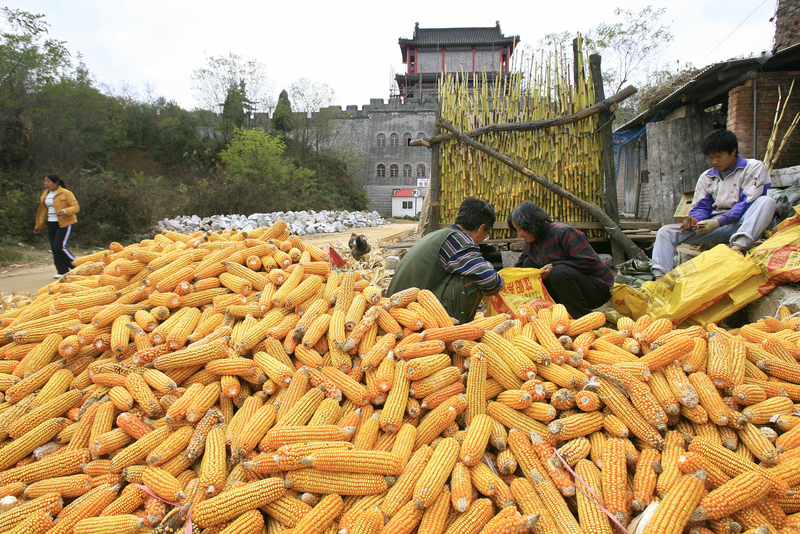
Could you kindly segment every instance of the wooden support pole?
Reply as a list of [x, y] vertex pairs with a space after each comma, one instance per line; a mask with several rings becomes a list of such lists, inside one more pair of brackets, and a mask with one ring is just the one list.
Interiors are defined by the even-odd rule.
[[[485, 126], [469, 132], [464, 132], [469, 138], [493, 132], [514, 131], [532, 131], [555, 127], [573, 123], [605, 110], [614, 111], [618, 103], [623, 101], [637, 92], [636, 87], [628, 86], [616, 94], [576, 113], [555, 119], [551, 119], [520, 123], [503, 123]], [[410, 140], [409, 146], [421, 146], [430, 147], [441, 142], [455, 140], [455, 135], [448, 133], [441, 133], [430, 137]]]
[[537, 183], [574, 203], [597, 219], [604, 227], [608, 233], [611, 240], [620, 244], [626, 254], [632, 258], [644, 261], [649, 261], [649, 257], [624, 234], [619, 225], [606, 214], [601, 207], [594, 203], [580, 198], [556, 184], [537, 174], [523, 165], [505, 155], [482, 144], [467, 136], [444, 119], [440, 118], [436, 121], [437, 126], [446, 129], [462, 142], [495, 158], [520, 173], [530, 178]]
[[[612, 126], [613, 113], [603, 110], [600, 114], [600, 122], [604, 123], [600, 130], [602, 149], [602, 157], [604, 180], [604, 210], [613, 221], [618, 224], [619, 220], [614, 153]], [[596, 101], [601, 103], [604, 99], [604, 91], [601, 67], [601, 55], [592, 53], [589, 58], [589, 63], [592, 76]], [[624, 261], [624, 252], [618, 244], [612, 241], [612, 263], [616, 265]]]
[[423, 235], [426, 235], [431, 232], [438, 230], [440, 220], [441, 216], [440, 207], [441, 182], [440, 177], [440, 147], [438, 145], [431, 147], [432, 153], [430, 175], [430, 181], [428, 190], [428, 194], [430, 198], [429, 209], [427, 216], [428, 223]]

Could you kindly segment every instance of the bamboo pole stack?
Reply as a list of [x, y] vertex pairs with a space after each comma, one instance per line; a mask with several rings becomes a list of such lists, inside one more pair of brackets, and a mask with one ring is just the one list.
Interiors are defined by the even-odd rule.
[[[573, 69], [562, 50], [557, 49], [550, 54], [527, 60], [527, 68], [490, 82], [485, 73], [442, 77], [439, 88], [441, 116], [461, 131], [469, 131], [488, 124], [523, 122], [553, 119], [574, 113], [595, 103], [590, 72], [585, 66], [582, 46], [579, 41], [577, 53], [579, 80], [572, 80]], [[602, 205], [603, 191], [602, 152], [600, 136], [596, 132], [600, 119], [595, 115], [581, 121], [558, 128], [533, 132], [495, 132], [481, 136], [480, 142], [508, 156], [584, 199]], [[495, 159], [462, 144], [445, 142], [440, 147], [441, 220], [454, 220], [460, 204], [467, 195], [482, 198], [493, 204], [500, 222], [506, 220], [512, 208], [529, 198], [548, 212], [553, 219], [563, 221], [590, 221], [595, 220], [578, 207], [544, 188], [521, 179], [517, 174]]]

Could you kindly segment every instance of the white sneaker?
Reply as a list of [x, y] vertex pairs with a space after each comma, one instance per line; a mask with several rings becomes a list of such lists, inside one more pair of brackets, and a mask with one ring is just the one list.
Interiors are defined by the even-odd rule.
[[60, 279], [65, 275], [57, 274], [56, 274], [52, 277], [55, 279]]

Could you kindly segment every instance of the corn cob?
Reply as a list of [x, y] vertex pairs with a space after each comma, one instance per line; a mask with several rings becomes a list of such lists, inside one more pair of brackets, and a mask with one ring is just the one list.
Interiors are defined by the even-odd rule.
[[67, 425], [67, 420], [63, 418], [53, 418], [44, 421], [40, 424], [13, 441], [3, 448], [4, 452], [2, 459], [0, 459], [0, 472], [7, 469], [33, 452], [36, 448], [50, 440]]
[[613, 414], [620, 418], [628, 429], [635, 435], [646, 442], [652, 447], [661, 450], [663, 447], [663, 439], [639, 412], [633, 407], [624, 394], [610, 384], [601, 379], [599, 388], [597, 389], [598, 394], [604, 401]]
[[26, 518], [33, 514], [37, 515], [42, 512], [54, 515], [62, 509], [62, 500], [59, 494], [55, 493], [51, 493], [29, 501], [4, 512], [0, 518], [0, 527], [5, 531], [9, 531], [24, 522]]
[[344, 503], [340, 495], [330, 494], [321, 498], [319, 502], [301, 519], [297, 523], [294, 530], [298, 533], [321, 534], [327, 534], [329, 526], [333, 524], [336, 517], [340, 515], [344, 507]]
[[236, 518], [244, 513], [258, 508], [283, 496], [284, 492], [283, 483], [280, 479], [272, 478], [251, 482], [240, 487], [229, 490], [218, 495], [202, 501], [193, 507], [193, 520], [200, 526], [205, 528], [214, 526]]
[[692, 515], [692, 520], [719, 519], [749, 506], [759, 501], [770, 492], [771, 487], [768, 481], [755, 472], [748, 472], [737, 476], [711, 492], [702, 499]]
[[96, 516], [117, 497], [119, 485], [110, 486], [106, 483], [93, 489], [84, 495], [76, 499], [62, 510], [57, 517], [58, 520], [54, 528], [49, 531], [63, 533], [73, 532], [76, 524], [82, 520]]
[[456, 463], [458, 459], [459, 445], [454, 438], [446, 438], [439, 443], [429, 461], [423, 470], [414, 488], [413, 499], [417, 508], [425, 508], [433, 504]]
[[482, 341], [500, 355], [504, 360], [520, 379], [527, 380], [534, 378], [536, 374], [537, 367], [524, 353], [511, 343], [492, 331], [486, 331], [482, 337]]
[[162, 441], [170, 434], [170, 429], [165, 426], [156, 429], [139, 439], [134, 443], [124, 448], [112, 459], [111, 468], [112, 472], [119, 473], [125, 468], [144, 458]]
[[79, 391], [75, 390], [71, 390], [60, 395], [47, 403], [32, 410], [9, 425], [7, 429], [8, 436], [15, 439], [19, 438], [26, 434], [42, 423], [50, 419], [61, 416], [68, 410], [81, 400], [81, 395]]
[[565, 441], [573, 439], [577, 437], [585, 436], [593, 432], [601, 430], [604, 424], [604, 416], [599, 412], [594, 412], [580, 413], [553, 421], [548, 427], [549, 431], [560, 441]]
[[367, 495], [383, 493], [388, 487], [386, 477], [380, 475], [356, 473], [337, 473], [321, 471], [313, 468], [308, 468], [287, 472], [285, 479], [286, 487], [295, 491], [326, 494], [333, 493], [341, 495]]
[[215, 426], [209, 432], [206, 438], [206, 443], [200, 470], [199, 481], [200, 486], [207, 496], [213, 496], [219, 493], [222, 489], [224, 484], [226, 471], [225, 432], [223, 428]]
[[539, 468], [533, 468], [526, 476], [529, 480], [531, 485], [543, 504], [545, 509], [550, 517], [559, 525], [561, 532], [578, 533], [582, 531], [573, 515], [569, 511], [563, 498], [551, 481]]
[[220, 342], [211, 342], [213, 343], [203, 344], [190, 348], [186, 348], [157, 357], [152, 363], [156, 369], [163, 371], [194, 365], [198, 365], [206, 363], [213, 360], [222, 358], [226, 356], [225, 345]]

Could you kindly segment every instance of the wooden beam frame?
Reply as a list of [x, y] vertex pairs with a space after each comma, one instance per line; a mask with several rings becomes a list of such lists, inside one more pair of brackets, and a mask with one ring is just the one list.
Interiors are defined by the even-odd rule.
[[[603, 111], [614, 111], [619, 103], [636, 93], [637, 89], [632, 86], [628, 86], [612, 96], [587, 108], [570, 115], [554, 119], [550, 119], [531, 122], [515, 123], [503, 123], [485, 126], [462, 134], [468, 137], [476, 137], [487, 133], [509, 131], [532, 131], [555, 127], [576, 122]], [[441, 133], [430, 137], [418, 139], [412, 139], [408, 146], [419, 146], [430, 147], [442, 142], [454, 140], [458, 138], [454, 133]]]
[[462, 142], [493, 157], [542, 186], [574, 203], [597, 219], [604, 227], [608, 233], [611, 240], [619, 244], [629, 257], [645, 261], [651, 260], [622, 230], [618, 224], [605, 213], [601, 207], [594, 203], [580, 198], [569, 191], [539, 175], [511, 158], [482, 144], [466, 135], [444, 119], [440, 118], [436, 122], [437, 126], [446, 129], [454, 135]]

